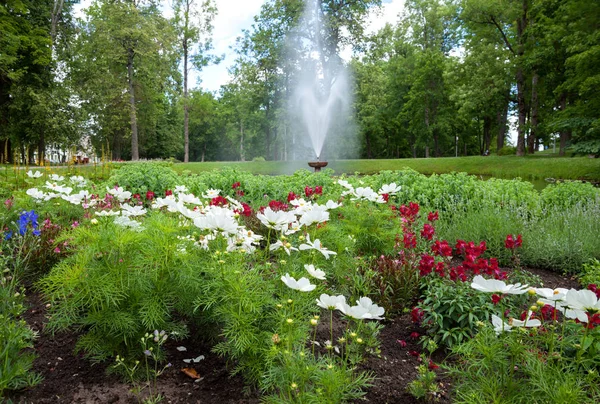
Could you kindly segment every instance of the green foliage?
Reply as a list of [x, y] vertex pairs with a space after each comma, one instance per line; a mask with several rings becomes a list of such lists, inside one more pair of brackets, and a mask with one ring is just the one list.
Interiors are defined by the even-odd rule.
[[[498, 313], [499, 307], [514, 313], [520, 313], [522, 306], [527, 300], [526, 296], [513, 296], [509, 299], [503, 299], [501, 305], [497, 306], [492, 303], [491, 295], [477, 291], [471, 287], [471, 282], [453, 281], [435, 276], [430, 276], [425, 278], [422, 294], [424, 298], [417, 306], [423, 313], [422, 325], [427, 329], [427, 333], [433, 341], [441, 345], [452, 347], [467, 341], [476, 334], [480, 324], [489, 322], [491, 315]], [[525, 272], [514, 271], [510, 275], [509, 282], [520, 282], [531, 285], [539, 284], [539, 279]]]
[[25, 321], [20, 318], [26, 309], [24, 305], [24, 290], [20, 287], [14, 273], [5, 267], [6, 259], [0, 254], [0, 267], [3, 271], [0, 275], [0, 393], [0, 400], [7, 390], [17, 390], [38, 384], [42, 379], [40, 375], [30, 371], [36, 356], [31, 350], [37, 333], [32, 330]]
[[510, 146], [504, 146], [498, 151], [498, 155], [501, 156], [511, 156], [516, 154], [516, 147]]
[[576, 205], [585, 206], [600, 203], [600, 188], [595, 187], [589, 183], [582, 183], [579, 181], [568, 181], [550, 185], [542, 190], [541, 195], [542, 206], [546, 207], [553, 210], [558, 209], [558, 210], [572, 207]]
[[584, 288], [591, 284], [600, 285], [600, 261], [597, 259], [593, 259], [586, 263], [583, 264], [583, 268], [581, 272], [578, 277], [580, 283]]
[[54, 331], [62, 331], [73, 327], [83, 331], [76, 347], [95, 360], [104, 360], [119, 354], [124, 357], [141, 355], [133, 343], [140, 339], [148, 329], [161, 329], [184, 336], [186, 328], [175, 319], [175, 312], [183, 316], [190, 315], [193, 300], [198, 293], [199, 275], [195, 263], [177, 252], [177, 220], [158, 213], [147, 218], [144, 223], [145, 231], [137, 232], [119, 227], [104, 219], [94, 227], [79, 227], [69, 235], [74, 251], [73, 255], [59, 263], [39, 284], [52, 305], [52, 318], [48, 326]]
[[485, 326], [471, 339], [460, 345], [454, 347], [452, 351], [456, 362], [449, 367], [449, 373], [455, 382], [453, 401], [458, 403], [511, 402], [519, 403], [524, 402], [544, 403], [551, 402], [596, 402], [600, 397], [598, 372], [585, 367], [581, 367], [569, 360], [546, 351], [548, 339], [560, 339], [560, 331], [549, 332], [544, 336], [542, 331], [537, 329], [521, 332], [519, 328], [513, 332], [496, 335], [491, 326]]
[[577, 154], [584, 154], [591, 155], [596, 157], [600, 156], [600, 139], [594, 139], [596, 140], [582, 141], [577, 143], [572, 146], [573, 152]]
[[181, 182], [179, 176], [171, 169], [169, 165], [143, 162], [139, 163], [125, 164], [117, 170], [113, 171], [111, 176], [107, 181], [107, 186], [111, 187], [116, 184], [128, 190], [133, 193], [137, 193], [144, 196], [148, 190], [156, 192], [158, 195], [162, 195], [165, 190], [172, 189]]

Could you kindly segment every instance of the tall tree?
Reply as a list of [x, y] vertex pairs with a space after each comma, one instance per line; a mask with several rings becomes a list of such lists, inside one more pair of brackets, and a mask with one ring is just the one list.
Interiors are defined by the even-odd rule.
[[175, 15], [175, 20], [178, 27], [183, 56], [183, 74], [184, 88], [183, 99], [184, 121], [184, 162], [189, 162], [189, 113], [188, 90], [188, 80], [190, 68], [187, 66], [191, 59], [192, 67], [199, 69], [207, 65], [212, 58], [207, 53], [212, 47], [212, 43], [211, 36], [213, 27], [212, 22], [216, 12], [216, 8], [212, 0], [176, 0], [173, 4]]

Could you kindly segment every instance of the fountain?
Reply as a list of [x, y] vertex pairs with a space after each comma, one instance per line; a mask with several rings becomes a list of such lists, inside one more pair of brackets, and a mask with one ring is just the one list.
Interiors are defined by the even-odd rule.
[[301, 24], [300, 42], [305, 53], [300, 64], [301, 70], [300, 79], [293, 94], [293, 99], [290, 105], [294, 106], [294, 112], [298, 114], [310, 141], [316, 160], [307, 162], [317, 172], [328, 165], [328, 161], [322, 161], [321, 156], [326, 137], [331, 128], [333, 123], [342, 121], [350, 106], [350, 88], [348, 76], [340, 58], [337, 54], [327, 55], [323, 48], [320, 10], [317, 6], [318, 1], [307, 1]]

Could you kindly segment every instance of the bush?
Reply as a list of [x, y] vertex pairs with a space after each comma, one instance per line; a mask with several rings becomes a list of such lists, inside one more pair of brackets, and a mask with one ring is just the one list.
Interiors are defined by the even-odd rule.
[[139, 194], [144, 195], [148, 190], [153, 191], [158, 195], [162, 195], [164, 191], [172, 189], [181, 182], [180, 178], [176, 172], [167, 164], [140, 162], [142, 163], [131, 163], [122, 165], [118, 170], [113, 171], [112, 175], [106, 182], [106, 186], [111, 187], [118, 185], [128, 190], [134, 194]]
[[516, 147], [510, 146], [505, 146], [500, 149], [498, 154], [499, 156], [516, 155]]

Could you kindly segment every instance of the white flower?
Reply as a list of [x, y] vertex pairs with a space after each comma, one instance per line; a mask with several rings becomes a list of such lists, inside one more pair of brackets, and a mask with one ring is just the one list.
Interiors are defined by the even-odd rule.
[[104, 210], [102, 211], [97, 211], [96, 210], [95, 215], [102, 217], [114, 216], [118, 216], [120, 215], [120, 211]]
[[42, 191], [41, 191], [36, 188], [31, 188], [26, 191], [26, 193], [27, 195], [39, 201], [45, 198], [46, 194]]
[[338, 184], [345, 188], [349, 190], [353, 190], [354, 188], [353, 186], [346, 181], [344, 180], [338, 180]]
[[228, 209], [217, 207], [212, 207], [212, 209], [206, 212], [205, 216], [201, 216], [194, 219], [194, 225], [200, 228], [232, 235], [237, 233], [239, 226], [232, 214]]
[[114, 218], [114, 223], [122, 227], [130, 228], [133, 230], [138, 231], [142, 231], [143, 229], [140, 222], [133, 220], [126, 216], [119, 216]]
[[313, 224], [318, 223], [323, 223], [329, 220], [329, 212], [327, 212], [326, 208], [322, 206], [317, 205], [310, 210], [304, 212], [300, 218], [299, 223], [307, 227]]
[[586, 323], [588, 322], [588, 316], [586, 312], [582, 310], [568, 309], [567, 307], [565, 310], [565, 317], [569, 318], [570, 319], [577, 319], [581, 322]]
[[43, 176], [43, 175], [44, 174], [39, 171], [32, 172], [31, 170], [30, 170], [26, 173], [28, 177], [33, 178], [39, 178]]
[[125, 191], [122, 187], [118, 187], [114, 188], [111, 189], [107, 187], [107, 192], [117, 198], [121, 203], [128, 199], [130, 199], [132, 195], [130, 191]]
[[86, 186], [87, 182], [84, 177], [80, 176], [71, 176], [70, 178], [70, 182], [80, 187]]
[[294, 209], [294, 213], [298, 215], [301, 215], [306, 212], [312, 209], [313, 207], [312, 203], [307, 201], [302, 198], [298, 198], [290, 201], [290, 204], [295, 207]]
[[287, 254], [289, 256], [291, 251], [298, 251], [298, 249], [288, 244], [290, 243], [285, 243], [280, 240], [275, 241], [277, 242], [271, 244], [269, 248], [270, 251], [274, 251], [283, 248], [284, 250]]
[[524, 321], [515, 319], [510, 319], [509, 322], [510, 323], [512, 327], [536, 327], [541, 326], [541, 321], [538, 319], [531, 319], [532, 313], [532, 311], [528, 311], [527, 316], [527, 320]]
[[329, 199], [325, 205], [326, 209], [329, 210], [335, 209], [342, 206], [342, 204], [341, 203], [337, 203]]
[[203, 198], [208, 199], [212, 199], [216, 197], [220, 194], [220, 190], [210, 189], [208, 189], [202, 196]]
[[300, 229], [300, 223], [297, 221], [293, 221], [295, 222], [290, 223], [286, 229], [285, 227], [282, 231], [282, 234], [286, 236], [298, 232]]
[[178, 196], [178, 201], [184, 203], [196, 205], [202, 205], [202, 204], [199, 198], [193, 195], [194, 194], [179, 193]]
[[381, 307], [373, 303], [371, 299], [367, 297], [361, 297], [357, 302], [357, 306], [352, 306], [347, 314], [347, 315], [352, 317], [356, 319], [372, 319], [381, 320], [385, 310]]
[[402, 188], [395, 183], [392, 183], [388, 184], [384, 184], [379, 191], [379, 194], [381, 194], [396, 195], [401, 189]]
[[299, 247], [300, 250], [307, 250], [312, 249], [316, 250], [320, 252], [324, 255], [326, 259], [329, 259], [330, 254], [331, 255], [337, 255], [337, 253], [329, 250], [327, 248], [323, 247], [319, 239], [314, 240], [314, 242], [310, 242], [310, 235], [307, 235], [306, 242], [305, 244], [301, 244]]
[[545, 302], [548, 301], [555, 302], [560, 301], [564, 301], [566, 294], [568, 290], [564, 288], [551, 289], [549, 288], [532, 288], [539, 297], [543, 298], [544, 303], [549, 304]]
[[176, 185], [174, 191], [176, 193], [184, 193], [188, 191], [187, 187], [184, 185]]
[[497, 316], [492, 314], [491, 319], [492, 319], [492, 323], [494, 327], [494, 331], [498, 334], [505, 331], [510, 333], [512, 326], [507, 323], [503, 322], [502, 319]]
[[512, 285], [508, 285], [504, 282], [499, 280], [491, 279], [487, 280], [480, 275], [476, 275], [473, 279], [471, 286], [473, 288], [480, 291], [501, 294], [513, 294], [518, 295], [526, 293], [528, 289], [528, 285], [523, 285], [523, 286], [519, 283]]
[[273, 211], [270, 207], [264, 209], [263, 213], [257, 213], [257, 217], [266, 227], [280, 231], [286, 230], [288, 228], [289, 224], [296, 221], [296, 218], [294, 214], [290, 212], [286, 212], [281, 210], [277, 211]]
[[325, 294], [321, 294], [319, 299], [316, 300], [318, 306], [328, 310], [333, 310], [343, 308], [347, 305], [345, 296], [341, 295], [336, 296], [332, 296]]
[[378, 197], [379, 195], [373, 191], [373, 189], [369, 187], [361, 187], [354, 189], [352, 193], [354, 197], [352, 200], [366, 200], [375, 201]]
[[566, 303], [571, 309], [584, 311], [585, 312], [594, 314], [600, 312], [600, 302], [597, 297], [595, 293], [589, 290], [579, 290], [571, 289], [566, 293], [566, 297], [565, 299]]
[[47, 181], [45, 187], [45, 188], [50, 189], [53, 191], [67, 195], [71, 193], [73, 189], [69, 187], [65, 187], [56, 183], [57, 182], [51, 183]]
[[64, 180], [64, 176], [60, 176], [56, 174], [53, 174], [49, 176], [52, 181], [56, 181], [59, 182]]
[[315, 268], [313, 264], [305, 264], [304, 267], [307, 271], [313, 278], [321, 280], [325, 280], [325, 272], [317, 268]]
[[312, 285], [308, 279], [304, 277], [301, 278], [297, 281], [286, 272], [286, 275], [281, 277], [281, 279], [289, 288], [303, 292], [308, 292], [314, 290], [316, 287], [316, 285]]
[[140, 216], [145, 214], [147, 210], [142, 207], [144, 206], [135, 205], [137, 206], [131, 206], [127, 204], [122, 204], [121, 207], [124, 210], [120, 213], [124, 216]]

